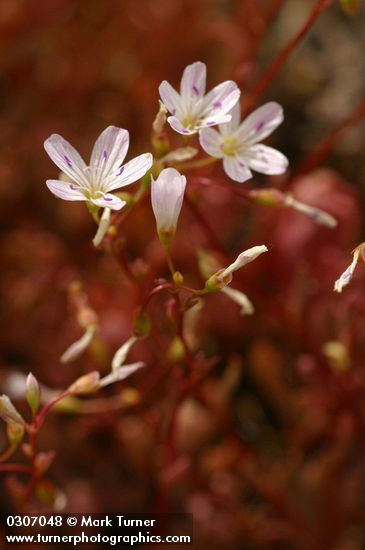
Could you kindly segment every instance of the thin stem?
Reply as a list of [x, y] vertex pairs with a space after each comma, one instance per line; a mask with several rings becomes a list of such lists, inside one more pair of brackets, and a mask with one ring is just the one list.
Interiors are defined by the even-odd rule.
[[0, 472], [22, 473], [31, 473], [32, 471], [32, 467], [30, 466], [25, 465], [21, 464], [0, 464]]
[[308, 172], [312, 170], [322, 163], [328, 156], [340, 140], [350, 128], [365, 116], [365, 97], [358, 106], [336, 127], [323, 139], [320, 143], [301, 163], [295, 171], [295, 175]]
[[183, 163], [176, 163], [175, 162], [174, 167], [179, 170], [186, 170], [200, 168], [213, 164], [220, 160], [220, 159], [213, 157], [206, 157], [208, 158], [198, 159], [199, 160]]
[[35, 420], [35, 425], [37, 429], [43, 424], [45, 417], [51, 408], [57, 403], [66, 397], [70, 396], [71, 395], [68, 389], [63, 392], [57, 397], [45, 405], [38, 414]]
[[18, 446], [16, 443], [14, 443], [10, 445], [9, 448], [0, 455], [0, 463], [2, 463], [8, 460], [15, 452]]
[[320, 15], [334, 0], [317, 0], [304, 24], [278, 55], [268, 68], [254, 87], [244, 104], [243, 110], [245, 115], [254, 107], [266, 89], [277, 75], [284, 64], [296, 47], [302, 40], [311, 28]]
[[167, 245], [163, 248], [165, 248], [165, 251], [166, 259], [170, 272], [172, 276], [173, 277], [176, 270], [174, 266], [172, 258], [169, 250], [169, 246]]

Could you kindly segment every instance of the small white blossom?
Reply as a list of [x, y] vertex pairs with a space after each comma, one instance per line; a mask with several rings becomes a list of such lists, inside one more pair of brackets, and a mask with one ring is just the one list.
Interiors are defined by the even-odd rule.
[[235, 261], [222, 271], [219, 277], [225, 278], [231, 275], [235, 271], [243, 267], [254, 260], [260, 255], [268, 250], [265, 245], [258, 245], [246, 250], [239, 254]]
[[232, 120], [225, 124], [219, 124], [219, 131], [211, 128], [203, 128], [199, 133], [201, 147], [211, 156], [223, 160], [224, 171], [233, 181], [244, 182], [252, 177], [251, 169], [264, 174], [275, 175], [284, 173], [288, 166], [288, 160], [282, 153], [261, 143], [261, 141], [271, 134], [283, 121], [283, 111], [281, 106], [273, 101], [265, 104], [250, 114], [244, 121], [240, 123], [240, 107], [237, 103], [231, 111]]
[[138, 370], [144, 367], [145, 363], [141, 362], [137, 362], [132, 364], [126, 365], [122, 365], [121, 367], [107, 375], [100, 380], [100, 387], [104, 387], [106, 386], [125, 379]]
[[360, 254], [362, 252], [363, 244], [355, 249], [353, 253], [353, 261], [337, 280], [335, 281], [334, 288], [335, 291], [341, 293], [344, 287], [348, 285], [352, 278], [356, 267], [359, 260]]
[[231, 283], [232, 279], [232, 273], [243, 267], [254, 260], [260, 255], [268, 250], [265, 245], [259, 245], [246, 250], [239, 254], [235, 261], [226, 268], [219, 270], [208, 278], [205, 284], [205, 290], [209, 292], [221, 290]]
[[151, 197], [152, 207], [156, 220], [158, 234], [160, 239], [164, 244], [168, 244], [174, 235], [183, 200], [186, 183], [186, 178], [173, 168], [167, 168], [161, 171], [156, 181], [151, 176]]
[[61, 199], [73, 201], [87, 201], [99, 207], [120, 210], [126, 203], [110, 192], [130, 184], [141, 178], [152, 166], [153, 159], [150, 153], [143, 154], [133, 159], [122, 166], [123, 161], [127, 153], [129, 145], [129, 131], [109, 125], [101, 134], [96, 141], [90, 159], [89, 166], [87, 166], [81, 156], [62, 136], [55, 134], [51, 135], [44, 143], [45, 150], [56, 165], [72, 182], [57, 180], [47, 180], [47, 185], [51, 192]]
[[196, 133], [201, 128], [208, 127], [230, 121], [232, 117], [228, 113], [237, 102], [240, 96], [240, 91], [234, 81], [226, 81], [213, 88], [210, 92], [205, 95], [206, 87], [206, 65], [198, 61], [186, 67], [183, 73], [180, 88], [180, 94], [166, 81], [162, 82], [159, 87], [160, 96], [164, 104], [172, 116], [168, 117], [168, 122], [173, 129], [179, 133], [187, 135]]

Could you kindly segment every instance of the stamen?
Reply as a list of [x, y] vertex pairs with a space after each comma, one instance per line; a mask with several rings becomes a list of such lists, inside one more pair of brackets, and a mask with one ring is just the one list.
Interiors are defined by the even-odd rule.
[[119, 170], [117, 174], [116, 175], [116, 176], [120, 176], [123, 172], [124, 170], [124, 166], [122, 166]]

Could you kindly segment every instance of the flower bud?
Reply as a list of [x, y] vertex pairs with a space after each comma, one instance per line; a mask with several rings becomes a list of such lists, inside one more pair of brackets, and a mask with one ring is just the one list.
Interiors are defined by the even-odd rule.
[[173, 168], [165, 168], [155, 181], [151, 176], [151, 197], [153, 210], [156, 220], [158, 233], [160, 240], [165, 246], [169, 245], [174, 236], [178, 219], [182, 205], [186, 183], [186, 178]]
[[364, 251], [365, 243], [361, 243], [353, 252], [353, 261], [335, 282], [334, 287], [334, 291], [341, 293], [343, 289], [351, 280], [360, 257], [364, 260]]
[[359, 10], [360, 6], [360, 0], [340, 0], [340, 3], [343, 10], [347, 15], [353, 16], [357, 14]]
[[100, 375], [98, 371], [93, 371], [81, 377], [74, 382], [68, 389], [69, 393], [76, 395], [93, 393], [100, 388]]
[[46, 452], [41, 452], [36, 455], [34, 464], [36, 471], [38, 475], [43, 475], [45, 471], [47, 471], [53, 461], [55, 457], [55, 451], [50, 451]]
[[29, 373], [26, 382], [26, 399], [34, 415], [38, 411], [41, 401], [41, 393], [39, 385], [37, 380], [32, 373]]
[[10, 445], [17, 445], [22, 441], [24, 434], [24, 425], [10, 421], [10, 422], [7, 423], [7, 434], [8, 440]]
[[8, 396], [4, 394], [0, 396], [0, 416], [6, 423], [10, 423], [23, 425], [26, 423], [22, 417], [18, 412], [12, 403]]
[[182, 274], [178, 271], [174, 271], [176, 272], [173, 275], [173, 280], [176, 285], [182, 285], [184, 282], [184, 278]]

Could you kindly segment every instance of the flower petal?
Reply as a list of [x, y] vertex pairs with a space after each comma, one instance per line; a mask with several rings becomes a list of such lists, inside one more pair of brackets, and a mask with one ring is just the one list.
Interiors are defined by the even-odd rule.
[[211, 128], [202, 128], [199, 133], [199, 139], [201, 147], [211, 156], [217, 158], [223, 158], [223, 153], [221, 147], [222, 140], [219, 132]]
[[55, 164], [68, 176], [74, 181], [85, 187], [89, 186], [87, 175], [87, 168], [85, 163], [77, 151], [61, 136], [57, 134], [52, 134], [44, 143], [44, 147], [47, 153]]
[[201, 120], [199, 126], [201, 128], [205, 128], [213, 126], [222, 124], [231, 121], [231, 116], [230, 114], [212, 113], [208, 113], [207, 117], [202, 119]]
[[93, 198], [90, 199], [90, 203], [91, 202], [97, 206], [104, 208], [108, 208], [114, 210], [119, 210], [125, 206], [126, 202], [121, 200], [116, 196], [112, 194], [108, 193], [106, 193], [101, 197], [97, 199]]
[[234, 81], [225, 81], [212, 89], [205, 97], [202, 102], [201, 112], [201, 116], [207, 117], [208, 115], [213, 117], [215, 113], [220, 114], [225, 114], [229, 112], [238, 101], [241, 93]]
[[228, 122], [219, 125], [219, 130], [222, 136], [227, 136], [232, 134], [239, 128], [240, 122], [241, 111], [240, 102], [238, 101], [229, 112], [231, 116], [231, 120]]
[[70, 345], [62, 355], [60, 359], [61, 363], [67, 363], [74, 360], [80, 356], [87, 348], [90, 344], [93, 339], [97, 329], [97, 327], [91, 324], [86, 330], [82, 336], [77, 341]]
[[223, 161], [224, 170], [229, 177], [234, 180], [241, 183], [251, 178], [252, 178], [252, 174], [246, 162], [242, 159], [238, 157], [234, 157], [226, 156]]
[[85, 196], [78, 185], [63, 181], [64, 180], [47, 180], [46, 184], [50, 191], [59, 198], [66, 200], [73, 201], [83, 201], [87, 200]]
[[206, 85], [206, 66], [203, 62], [198, 61], [186, 67], [183, 73], [180, 90], [181, 95], [183, 99], [194, 98], [197, 100], [203, 97], [205, 93]]
[[251, 113], [242, 123], [239, 129], [239, 137], [246, 143], [256, 143], [262, 140], [272, 133], [282, 122], [284, 117], [282, 106], [275, 102], [268, 102]]
[[250, 168], [256, 171], [264, 174], [275, 175], [284, 173], [287, 169], [289, 163], [287, 158], [280, 152], [270, 147], [261, 144], [250, 146], [250, 153], [255, 154], [249, 156], [248, 163]]
[[141, 362], [137, 362], [129, 365], [123, 365], [118, 369], [112, 372], [106, 376], [101, 379], [100, 383], [100, 387], [104, 387], [111, 384], [125, 379], [138, 370], [144, 367], [145, 363]]
[[108, 192], [130, 184], [136, 181], [145, 175], [146, 173], [151, 167], [153, 163], [153, 158], [151, 153], [146, 153], [141, 155], [140, 155], [131, 160], [119, 169], [117, 173], [114, 177], [110, 177], [106, 184], [104, 185], [104, 189]]
[[182, 123], [178, 118], [174, 116], [170, 116], [167, 120], [172, 129], [181, 134], [186, 135], [191, 135], [197, 133], [198, 129], [191, 129], [184, 127]]
[[252, 303], [247, 296], [247, 295], [240, 291], [226, 286], [220, 290], [229, 297], [233, 301], [240, 306], [240, 315], [252, 315], [254, 312], [254, 307]]
[[101, 182], [112, 172], [120, 167], [127, 153], [129, 145], [129, 133], [127, 130], [113, 126], [109, 126], [99, 136], [94, 145], [90, 160], [90, 167], [94, 168], [93, 173], [95, 179], [94, 183]]
[[172, 115], [181, 109], [181, 97], [173, 87], [165, 80], [160, 84], [159, 89], [160, 96], [164, 105]]

